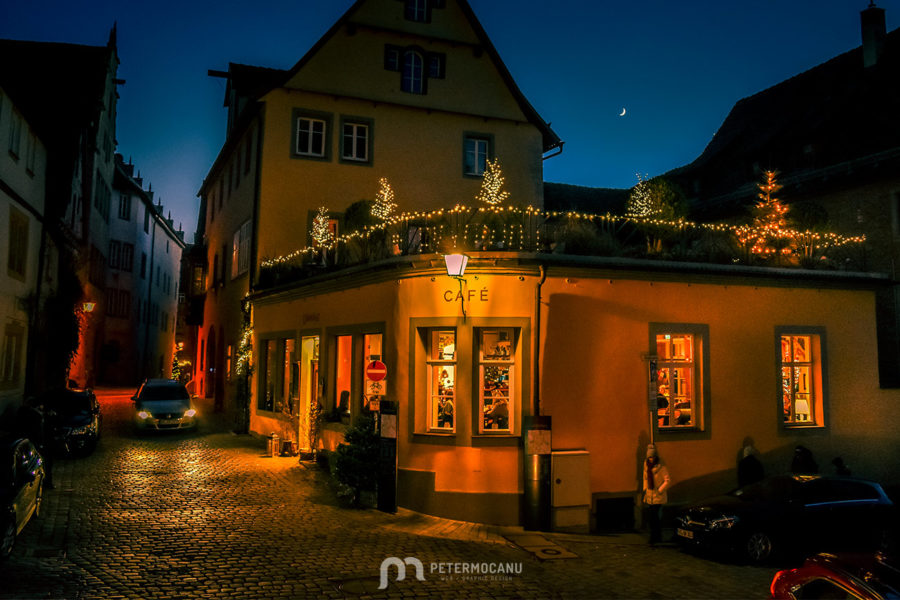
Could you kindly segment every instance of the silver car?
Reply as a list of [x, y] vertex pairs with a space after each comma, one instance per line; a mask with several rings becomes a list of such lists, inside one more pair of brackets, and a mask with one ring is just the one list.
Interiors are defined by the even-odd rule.
[[177, 381], [166, 379], [147, 379], [132, 398], [134, 402], [134, 412], [133, 419], [135, 427], [138, 432], [173, 430], [191, 430], [197, 428], [199, 421], [198, 414], [184, 385]]
[[3, 462], [0, 472], [0, 491], [3, 501], [0, 505], [0, 560], [7, 558], [11, 553], [17, 536], [33, 516], [38, 516], [41, 506], [45, 473], [42, 459], [32, 442], [25, 438], [0, 437], [0, 458]]

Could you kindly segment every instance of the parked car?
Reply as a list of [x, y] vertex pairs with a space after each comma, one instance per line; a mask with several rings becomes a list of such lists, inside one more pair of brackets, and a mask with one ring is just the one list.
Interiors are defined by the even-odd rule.
[[892, 518], [893, 505], [879, 484], [860, 479], [806, 475], [784, 475], [771, 477], [720, 496], [710, 498], [680, 510], [676, 516], [676, 539], [687, 546], [696, 546], [741, 552], [753, 562], [763, 562], [782, 552], [797, 551], [810, 552], [847, 549], [876, 550]]
[[807, 559], [800, 568], [779, 571], [773, 578], [769, 591], [773, 600], [826, 599], [846, 598], [858, 600], [886, 600], [900, 598], [900, 568], [895, 559], [883, 553], [839, 555], [822, 553]]
[[75, 452], [91, 453], [96, 447], [101, 433], [102, 415], [99, 403], [94, 393], [90, 389], [82, 390], [65, 388], [51, 391], [42, 395], [39, 401], [44, 406], [44, 412], [55, 449], [64, 453]]
[[0, 511], [0, 559], [5, 559], [11, 554], [16, 538], [32, 517], [39, 515], [42, 500], [44, 477], [44, 471], [42, 459], [34, 445], [27, 438], [4, 436], [0, 438], [0, 460], [2, 464], [0, 471]]
[[133, 397], [134, 405], [134, 414], [133, 419], [137, 431], [189, 430], [197, 428], [199, 421], [197, 412], [192, 403], [191, 398], [183, 384], [177, 381], [166, 379], [147, 379]]

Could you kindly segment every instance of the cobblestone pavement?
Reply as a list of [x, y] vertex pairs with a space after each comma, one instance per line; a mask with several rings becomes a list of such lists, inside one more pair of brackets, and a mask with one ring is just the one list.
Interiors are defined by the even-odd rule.
[[[651, 548], [638, 535], [592, 536], [542, 534], [544, 538], [575, 558], [544, 560], [501, 537], [522, 532], [440, 520], [405, 511], [392, 515], [373, 510], [344, 509], [334, 496], [324, 473], [304, 467], [294, 458], [267, 458], [258, 439], [228, 433], [226, 424], [205, 423], [198, 433], [137, 438], [128, 427], [131, 390], [100, 390], [105, 429], [99, 446], [92, 456], [56, 461], [56, 489], [46, 491], [42, 515], [25, 528], [10, 559], [0, 565], [0, 598], [140, 598], [242, 598], [246, 599], [375, 597], [410, 598], [765, 598], [775, 570], [706, 560], [666, 546]], [[389, 557], [415, 557], [423, 562], [426, 581], [418, 581], [411, 566], [404, 581], [391, 580], [387, 590], [377, 591], [380, 562]], [[513, 574], [480, 575], [451, 572], [466, 563], [506, 564]]]

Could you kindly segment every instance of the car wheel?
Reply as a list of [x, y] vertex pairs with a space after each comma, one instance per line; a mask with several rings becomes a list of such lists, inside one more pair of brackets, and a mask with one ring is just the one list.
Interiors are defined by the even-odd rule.
[[8, 558], [12, 551], [15, 542], [16, 528], [15, 518], [11, 516], [7, 516], [2, 522], [2, 538], [0, 538], [0, 560]]
[[749, 559], [755, 563], [762, 563], [773, 557], [775, 553], [775, 547], [771, 535], [763, 531], [757, 531], [748, 536], [745, 546], [746, 553]]

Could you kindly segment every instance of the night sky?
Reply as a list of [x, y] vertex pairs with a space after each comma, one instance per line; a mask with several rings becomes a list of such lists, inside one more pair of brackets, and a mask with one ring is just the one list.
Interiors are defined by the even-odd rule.
[[[640, 2], [593, 0], [470, 0], [472, 7], [526, 97], [566, 143], [563, 154], [545, 162], [545, 181], [600, 187], [632, 187], [638, 172], [653, 176], [693, 161], [702, 151], [735, 102], [860, 45], [859, 13], [869, 0], [761, 0], [738, 2], [651, 0]], [[283, 69], [291, 68], [352, 4], [352, 0], [241, 1], [229, 0], [46, 1], [4, 2], [0, 38], [105, 45], [111, 25], [117, 20], [121, 86], [117, 127], [118, 151], [136, 167], [192, 241], [198, 203], [196, 194], [223, 141], [225, 132], [224, 79], [207, 77], [207, 69], [226, 70], [229, 61]], [[880, 0], [877, 5], [887, 10], [888, 31], [895, 29], [900, 10], [900, 0]]]

